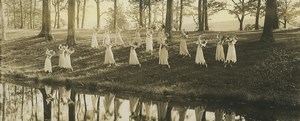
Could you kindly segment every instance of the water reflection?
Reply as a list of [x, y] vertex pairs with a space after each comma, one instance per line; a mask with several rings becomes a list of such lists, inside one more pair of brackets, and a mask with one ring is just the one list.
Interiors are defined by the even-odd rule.
[[299, 111], [286, 112], [281, 110], [273, 112], [275, 110], [246, 110], [235, 108], [233, 111], [231, 107], [224, 108], [212, 105], [200, 105], [178, 104], [171, 104], [171, 102], [150, 100], [132, 96], [126, 97], [120, 97], [115, 94], [109, 93], [102, 95], [96, 95], [79, 92], [74, 91], [65, 87], [56, 87], [44, 86], [41, 88], [32, 88], [10, 84], [0, 84], [0, 107], [1, 111], [0, 116], [1, 121], [14, 121], [18, 120], [23, 121], [88, 121], [203, 121], [207, 120], [212, 121], [227, 121], [270, 120], [299, 120], [300, 118]]

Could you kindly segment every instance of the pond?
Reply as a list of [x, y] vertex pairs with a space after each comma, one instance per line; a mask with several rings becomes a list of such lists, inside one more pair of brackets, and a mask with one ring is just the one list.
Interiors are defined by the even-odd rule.
[[186, 98], [185, 99], [161, 97], [162, 98], [149, 98], [132, 94], [101, 92], [93, 93], [93, 92], [77, 89], [68, 89], [63, 86], [49, 86], [45, 85], [41, 87], [25, 86], [7, 83], [0, 83], [0, 117], [1, 121], [41, 121], [45, 120], [52, 121], [131, 121], [202, 121], [206, 120], [211, 121], [230, 121], [269, 120], [300, 120], [300, 110], [284, 108], [264, 107], [258, 105], [246, 104], [241, 102], [233, 103], [218, 101], [201, 100]]

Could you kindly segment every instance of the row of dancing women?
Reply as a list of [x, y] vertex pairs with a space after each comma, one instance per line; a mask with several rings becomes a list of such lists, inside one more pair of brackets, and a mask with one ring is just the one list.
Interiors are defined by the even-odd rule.
[[[100, 95], [78, 94], [73, 102], [70, 98], [72, 89], [66, 89], [66, 87], [59, 87], [53, 88], [49, 86], [45, 85], [45, 91], [47, 95], [47, 100], [46, 98], [47, 103], [52, 103], [53, 110], [59, 110], [55, 108], [67, 109], [68, 104], [74, 104], [78, 115], [76, 119], [81, 120], [84, 114], [89, 116], [90, 120], [96, 120], [95, 113], [100, 114], [100, 108], [97, 106], [101, 106], [96, 103], [102, 103], [104, 110], [103, 114], [101, 114], [103, 118], [102, 120], [109, 121], [120, 121], [124, 120], [122, 113], [124, 113], [124, 110], [120, 110], [121, 106], [124, 104], [124, 100], [128, 100], [129, 106], [128, 112], [130, 110], [129, 119], [131, 121], [142, 120], [141, 118], [144, 118], [145, 121], [151, 121], [155, 120], [162, 121], [166, 119], [167, 113], [167, 107], [170, 106], [168, 102], [153, 101], [147, 100], [137, 97], [130, 96], [128, 99], [124, 99], [116, 97], [116, 94], [109, 93], [104, 95], [101, 100]], [[193, 108], [182, 106], [173, 106], [171, 116], [173, 120], [185, 121], [183, 120], [201, 120], [204, 115], [203, 115], [206, 110], [206, 106], [197, 106]], [[235, 121], [236, 114], [229, 110], [219, 109], [215, 109], [215, 121], [223, 121], [225, 118], [225, 121]], [[194, 110], [195, 118], [189, 117], [187, 112], [190, 109]], [[63, 120], [67, 120], [66, 117], [61, 116], [60, 119]], [[54, 107], [58, 105], [59, 103], [60, 107]], [[141, 115], [145, 116], [146, 117], [141, 117]], [[86, 105], [84, 106], [80, 105]]]
[[[217, 42], [215, 59], [218, 61], [224, 62], [224, 68], [227, 64], [231, 65], [237, 61], [235, 46], [236, 41], [236, 36], [224, 36], [218, 33], [217, 38], [218, 42]], [[116, 63], [112, 49], [112, 45], [125, 45], [125, 44], [121, 36], [121, 31], [117, 29], [116, 35], [117, 35], [114, 43], [111, 42], [110, 36], [108, 31], [105, 32], [103, 39], [103, 45], [106, 47], [104, 59], [104, 64], [110, 66], [115, 65]], [[169, 33], [164, 33], [164, 29], [160, 29], [162, 30], [158, 34], [158, 39], [159, 49], [158, 47], [159, 63], [161, 65], [166, 65], [169, 69], [170, 67], [168, 60], [169, 56], [168, 51], [169, 50], [168, 41]], [[129, 65], [137, 65], [141, 67], [136, 50], [136, 48], [140, 47], [142, 42], [142, 38], [141, 38], [139, 30], [137, 30], [133, 41], [129, 41], [130, 50], [129, 59]], [[59, 45], [59, 67], [68, 69], [73, 70], [71, 62], [70, 54], [74, 53], [74, 49], [69, 47], [65, 45]], [[205, 60], [203, 52], [203, 48], [207, 45], [208, 41], [209, 40], [203, 39], [200, 34], [196, 43], [198, 45], [197, 48], [195, 60], [195, 63], [207, 67], [207, 64]], [[181, 32], [179, 54], [183, 56], [187, 56], [191, 57], [190, 53], [189, 53], [186, 41], [189, 37], [187, 32], [183, 31]], [[146, 37], [145, 41], [146, 45], [146, 52], [150, 52], [152, 55], [153, 49], [153, 30], [148, 29], [146, 33]], [[52, 50], [47, 49], [46, 51], [45, 72], [52, 72], [51, 61], [51, 57], [56, 53]], [[99, 31], [99, 29], [94, 29], [94, 34], [93, 32], [91, 46], [93, 48], [98, 48], [99, 46], [97, 39], [97, 34]], [[225, 57], [223, 45], [226, 43], [228, 44], [228, 49], [226, 59]]]

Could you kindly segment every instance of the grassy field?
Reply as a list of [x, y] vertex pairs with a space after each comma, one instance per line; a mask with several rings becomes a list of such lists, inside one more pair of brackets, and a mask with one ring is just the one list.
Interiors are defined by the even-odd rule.
[[[194, 61], [196, 50], [195, 41], [200, 32], [191, 32], [188, 42], [188, 47], [192, 57], [188, 57], [182, 58], [179, 54], [179, 47], [178, 32], [176, 32], [170, 46], [169, 55], [170, 69], [158, 65], [158, 47], [155, 43], [155, 50], [153, 55], [146, 53], [144, 45], [137, 49], [138, 56], [143, 68], [128, 65], [129, 54], [130, 48], [121, 46], [113, 47], [114, 55], [118, 66], [107, 67], [103, 64], [105, 49], [102, 45], [99, 49], [94, 49], [90, 47], [92, 30], [77, 30], [77, 46], [74, 54], [71, 55], [74, 71], [65, 70], [57, 67], [58, 63], [58, 55], [52, 57], [53, 73], [49, 74], [43, 72], [45, 57], [45, 47], [58, 51], [58, 44], [64, 44], [66, 37], [66, 30], [53, 30], [55, 40], [50, 42], [43, 41], [43, 38], [33, 38], [40, 32], [37, 30], [12, 30], [8, 32], [8, 40], [1, 42], [1, 68], [2, 80], [30, 82], [38, 82], [50, 84], [66, 84], [80, 86], [95, 90], [106, 89], [111, 91], [145, 93], [155, 95], [174, 95], [216, 100], [243, 101], [253, 103], [264, 103], [278, 105], [300, 106], [300, 82], [299, 78], [300, 60], [300, 31], [279, 31], [275, 33], [276, 42], [272, 43], [263, 43], [258, 41], [262, 31], [238, 32], [227, 32], [224, 34], [237, 34], [238, 41], [236, 46], [238, 62], [231, 67], [224, 68], [223, 64], [214, 60], [216, 43], [215, 36], [218, 32], [206, 32], [202, 33], [204, 38], [211, 39], [204, 51], [205, 58], [208, 64], [208, 68], [196, 65]], [[125, 41], [130, 41], [134, 35], [132, 31], [121, 33]], [[98, 42], [102, 44], [102, 33], [98, 37]], [[145, 39], [145, 33], [141, 36]], [[225, 51], [228, 49], [224, 45]]]

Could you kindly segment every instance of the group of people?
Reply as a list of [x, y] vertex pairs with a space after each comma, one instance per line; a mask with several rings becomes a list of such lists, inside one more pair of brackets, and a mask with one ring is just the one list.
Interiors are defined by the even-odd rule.
[[[59, 62], [58, 66], [61, 68], [63, 68], [68, 69], [73, 71], [73, 69], [71, 63], [71, 54], [73, 54], [75, 50], [73, 49], [75, 48], [69, 47], [66, 45], [62, 45], [60, 44], [58, 48], [59, 50]], [[56, 55], [54, 50], [51, 50], [47, 48], [46, 51], [46, 58], [44, 67], [44, 71], [50, 73], [52, 73], [52, 65], [51, 60], [52, 56]]]
[[[217, 37], [218, 43], [217, 41], [215, 59], [217, 61], [223, 62], [225, 68], [229, 64], [230, 66], [237, 61], [235, 46], [235, 44], [237, 41], [236, 36], [224, 36], [218, 33]], [[121, 31], [119, 28], [116, 32], [116, 35], [114, 43], [111, 42], [110, 35], [110, 31], [105, 31], [103, 39], [103, 45], [106, 49], [105, 51], [104, 64], [110, 66], [115, 65], [116, 63], [113, 53], [112, 48], [113, 45], [125, 45], [121, 35]], [[158, 33], [158, 37], [157, 42], [159, 45], [158, 51], [159, 61], [159, 65], [164, 65], [170, 68], [168, 60], [169, 57], [168, 52], [169, 47], [168, 46], [168, 42], [169, 34], [164, 32], [164, 29], [161, 29]], [[141, 37], [140, 33], [140, 29], [137, 29], [135, 36], [132, 40], [128, 42], [130, 47], [129, 61], [129, 65], [137, 65], [141, 67], [136, 50], [141, 44], [143, 39]], [[59, 67], [68, 69], [73, 70], [71, 63], [70, 54], [74, 53], [74, 49], [64, 45], [59, 45]], [[207, 67], [207, 64], [205, 60], [203, 52], [203, 48], [207, 46], [208, 40], [206, 39], [202, 39], [202, 35], [199, 35], [196, 44], [198, 45], [197, 48], [195, 60], [195, 63]], [[187, 40], [189, 37], [189, 33], [183, 30], [181, 33], [179, 50], [179, 54], [185, 57], [186, 56], [191, 57], [188, 48], [187, 44]], [[153, 54], [153, 35], [154, 31], [151, 29], [147, 29], [146, 33], [145, 46], [146, 52]], [[46, 51], [45, 72], [52, 72], [51, 61], [51, 57], [56, 53], [52, 50], [47, 49]], [[93, 48], [98, 48], [99, 46], [97, 39], [97, 34], [99, 33], [99, 29], [95, 28], [94, 27], [93, 32], [91, 46]], [[225, 56], [223, 45], [227, 43], [228, 45], [228, 49], [226, 59]]]

